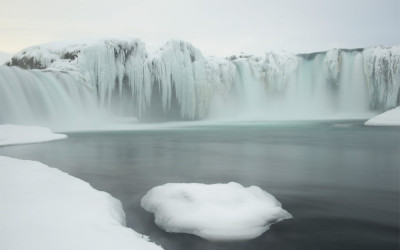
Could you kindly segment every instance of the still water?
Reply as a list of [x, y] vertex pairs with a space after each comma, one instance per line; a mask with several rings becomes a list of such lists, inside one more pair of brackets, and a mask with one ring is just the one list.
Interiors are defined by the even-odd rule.
[[[239, 123], [226, 125], [195, 126], [147, 131], [70, 133], [67, 140], [38, 144], [4, 147], [0, 148], [0, 154], [23, 159], [37, 160], [62, 170], [91, 184], [94, 188], [105, 191], [122, 201], [127, 217], [127, 225], [140, 233], [149, 235], [152, 241], [162, 245], [166, 250], [279, 249], [399, 249], [400, 217], [399, 175], [400, 163], [400, 128], [367, 127], [356, 121], [337, 121], [333, 122], [293, 123]], [[270, 230], [254, 240], [235, 242], [210, 242], [192, 235], [167, 233], [159, 229], [153, 222], [153, 216], [140, 208], [140, 199], [152, 187], [170, 182], [226, 183], [232, 181], [238, 182], [245, 186], [256, 185], [273, 194], [295, 218], [272, 225]]]

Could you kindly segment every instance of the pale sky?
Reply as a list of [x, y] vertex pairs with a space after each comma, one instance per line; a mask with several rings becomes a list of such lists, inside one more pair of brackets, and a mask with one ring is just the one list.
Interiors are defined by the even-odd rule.
[[231, 0], [70, 0], [66, 1], [46, 0], [2, 0], [0, 7], [0, 51], [16, 52], [26, 47], [47, 42], [87, 37], [103, 37], [119, 35], [136, 37], [151, 45], [161, 45], [170, 39], [181, 39], [190, 42], [206, 55], [227, 56], [240, 52], [261, 54], [266, 51], [284, 50], [297, 53], [320, 51], [337, 47], [346, 48], [366, 47], [376, 45], [400, 45], [400, 0]]

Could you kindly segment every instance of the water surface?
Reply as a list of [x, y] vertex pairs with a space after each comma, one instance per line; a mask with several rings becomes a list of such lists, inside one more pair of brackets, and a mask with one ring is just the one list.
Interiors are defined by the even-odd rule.
[[[239, 123], [230, 125], [206, 126], [144, 131], [70, 133], [67, 140], [48, 143], [0, 147], [0, 154], [17, 158], [37, 160], [66, 172], [88, 182], [97, 189], [106, 191], [122, 201], [127, 217], [127, 225], [140, 233], [148, 235], [167, 250], [275, 249], [399, 249], [399, 209], [400, 128], [367, 127], [353, 121], [332, 122], [262, 123]], [[152, 187], [170, 182], [226, 183], [232, 181], [238, 182], [245, 186], [256, 185], [273, 194], [295, 218], [272, 225], [270, 230], [254, 240], [238, 242], [210, 242], [189, 234], [170, 234], [163, 231], [154, 224], [152, 215], [140, 208], [140, 199]]]

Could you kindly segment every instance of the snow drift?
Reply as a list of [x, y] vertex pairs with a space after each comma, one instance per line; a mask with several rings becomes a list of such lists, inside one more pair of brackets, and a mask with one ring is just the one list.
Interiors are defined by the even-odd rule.
[[141, 204], [144, 209], [155, 214], [155, 221], [157, 225], [168, 232], [194, 234], [206, 239], [222, 241], [231, 240], [243, 240], [255, 238], [269, 229], [271, 224], [286, 219], [293, 218], [290, 214], [282, 208], [280, 203], [270, 194], [255, 186], [248, 187], [246, 188], [237, 183], [232, 182], [227, 184], [214, 184], [210, 185], [193, 183], [183, 184], [171, 183], [156, 187], [150, 190], [142, 199]]
[[0, 156], [0, 189], [1, 195], [0, 218], [0, 244], [2, 249], [13, 250], [27, 249], [36, 250], [43, 250], [58, 249], [62, 250], [115, 249], [124, 249], [159, 250], [163, 248], [147, 241], [147, 237], [125, 227], [125, 215], [120, 201], [106, 193], [95, 190], [87, 183], [60, 171], [35, 161], [28, 161]]

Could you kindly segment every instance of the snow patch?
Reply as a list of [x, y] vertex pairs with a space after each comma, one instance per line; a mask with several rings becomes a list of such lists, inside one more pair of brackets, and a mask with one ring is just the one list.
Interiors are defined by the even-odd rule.
[[366, 122], [365, 121], [365, 125], [374, 126], [400, 126], [400, 106], [393, 109], [389, 110], [370, 119]]
[[11, 59], [12, 56], [13, 55], [2, 51], [0, 51], [0, 65], [4, 64], [5, 63], [10, 59]]
[[280, 203], [270, 194], [255, 186], [245, 187], [237, 183], [232, 182], [227, 184], [214, 184], [210, 185], [194, 183], [171, 183], [152, 188], [141, 200], [142, 208], [155, 214], [155, 223], [161, 228], [168, 232], [181, 233], [188, 233], [197, 235], [205, 239], [220, 241], [253, 239], [257, 237], [269, 229], [271, 224], [278, 222], [282, 220], [292, 218], [290, 214], [282, 208]]
[[49, 167], [39, 162], [22, 160], [0, 156], [0, 187], [1, 195], [0, 218], [0, 240], [2, 249], [13, 250], [27, 249], [36, 250], [48, 250], [52, 249], [67, 250], [73, 249], [77, 250], [98, 249], [96, 250], [123, 249], [159, 250], [163, 248], [147, 241], [148, 237], [137, 233], [130, 229], [125, 227], [125, 215], [120, 201], [114, 198], [107, 193], [95, 190], [87, 183], [71, 176], [57, 169]]
[[0, 146], [20, 144], [35, 143], [50, 141], [58, 140], [67, 138], [67, 135], [61, 134], [57, 134], [53, 133], [50, 129], [42, 127], [32, 126], [27, 126], [13, 125], [7, 124], [5, 125], [0, 125]]

